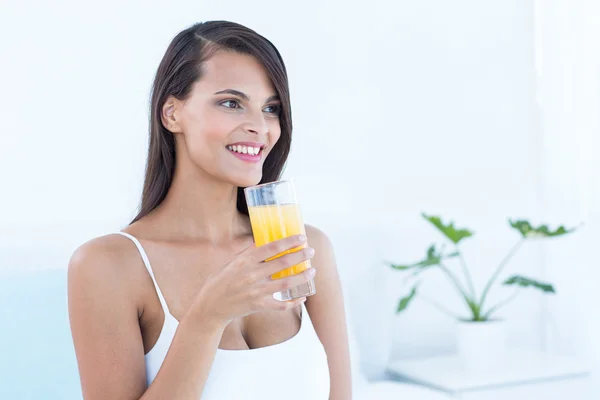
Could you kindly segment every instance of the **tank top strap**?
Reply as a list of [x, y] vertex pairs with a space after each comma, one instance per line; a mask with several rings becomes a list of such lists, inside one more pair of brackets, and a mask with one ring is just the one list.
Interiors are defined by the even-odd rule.
[[141, 244], [137, 238], [126, 232], [119, 231], [115, 232], [130, 239], [136, 246], [140, 254], [144, 264], [152, 280], [163, 310], [165, 317], [170, 314], [170, 312], [164, 297], [156, 280], [149, 260], [147, 255]]

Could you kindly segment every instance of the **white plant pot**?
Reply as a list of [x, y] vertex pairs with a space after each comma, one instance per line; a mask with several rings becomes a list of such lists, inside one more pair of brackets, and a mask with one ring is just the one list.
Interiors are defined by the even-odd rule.
[[489, 371], [496, 368], [505, 361], [506, 347], [506, 323], [502, 320], [493, 320], [484, 322], [458, 321], [456, 325], [457, 352], [464, 369], [468, 371]]

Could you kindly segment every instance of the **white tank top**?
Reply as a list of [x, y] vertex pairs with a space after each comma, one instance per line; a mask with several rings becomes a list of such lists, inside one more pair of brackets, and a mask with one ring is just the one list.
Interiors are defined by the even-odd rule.
[[[218, 349], [200, 400], [283, 400], [328, 400], [330, 386], [328, 365], [325, 351], [315, 331], [306, 308], [302, 305], [300, 330], [294, 337], [280, 344], [249, 350], [230, 350]], [[151, 383], [157, 374], [165, 358], [179, 323], [171, 314], [155, 278], [148, 258], [140, 242], [130, 234], [123, 232], [117, 232], [134, 242], [152, 279], [165, 316], [163, 327], [155, 345], [145, 356], [147, 385]]]

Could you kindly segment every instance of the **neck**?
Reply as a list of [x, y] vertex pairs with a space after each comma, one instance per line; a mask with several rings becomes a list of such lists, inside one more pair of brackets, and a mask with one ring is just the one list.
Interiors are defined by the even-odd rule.
[[175, 171], [173, 181], [166, 197], [154, 213], [153, 219], [160, 225], [163, 232], [169, 232], [170, 236], [196, 240], [205, 240], [215, 243], [226, 242], [252, 232], [246, 217], [237, 210], [237, 187], [228, 183], [217, 180], [197, 168], [182, 168], [178, 166]]

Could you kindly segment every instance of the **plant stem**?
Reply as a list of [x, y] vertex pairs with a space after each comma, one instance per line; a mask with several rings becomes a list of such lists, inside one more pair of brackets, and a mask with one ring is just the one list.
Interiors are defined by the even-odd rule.
[[459, 280], [451, 271], [450, 269], [443, 264], [440, 263], [439, 266], [450, 279], [452, 281], [456, 288], [463, 297], [468, 298], [470, 298], [469, 297]]
[[411, 273], [413, 274], [408, 274], [407, 276], [403, 277], [402, 281], [402, 285], [405, 285], [412, 281], [413, 282], [417, 280], [419, 274], [415, 273]]
[[460, 319], [460, 317], [445, 307], [428, 297], [421, 294], [421, 298], [429, 303], [443, 313], [455, 319]]
[[520, 292], [519, 288], [517, 288], [513, 294], [512, 294], [507, 298], [502, 301], [501, 301], [492, 307], [485, 313], [484, 318], [485, 319], [489, 318], [493, 312], [497, 311], [500, 308], [504, 306], [514, 300]]
[[468, 269], [462, 253], [457, 246], [456, 251], [458, 252], [460, 263], [467, 281], [467, 284], [471, 293], [470, 293], [473, 299], [476, 299], [476, 291], [473, 282], [472, 278]]
[[461, 284], [457, 277], [444, 265], [440, 263], [438, 265], [448, 276], [454, 284], [461, 295], [462, 295], [463, 299], [467, 305], [473, 316], [473, 320], [478, 321], [480, 318], [480, 310], [476, 303], [476, 299], [469, 297], [469, 296], [464, 289]]
[[479, 303], [479, 308], [482, 309], [486, 298], [489, 291], [492, 285], [498, 277], [508, 262], [517, 251], [526, 239], [522, 238], [513, 246], [509, 252], [501, 262], [494, 273], [491, 277], [484, 289]]

